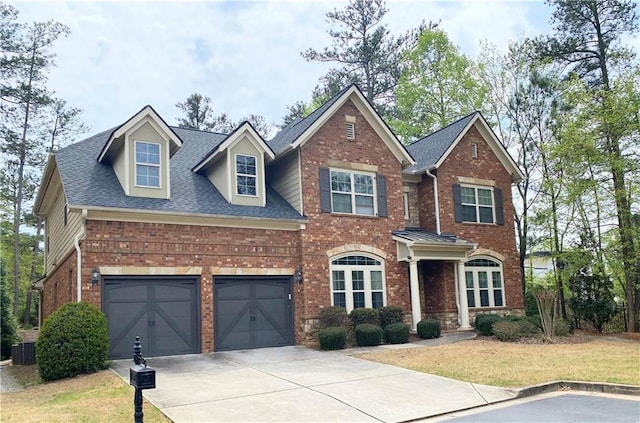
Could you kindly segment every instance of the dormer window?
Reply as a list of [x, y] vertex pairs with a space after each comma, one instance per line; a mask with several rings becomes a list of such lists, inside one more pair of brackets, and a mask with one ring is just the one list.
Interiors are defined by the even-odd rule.
[[256, 163], [257, 159], [255, 156], [236, 154], [236, 191], [237, 195], [257, 197], [257, 170]]
[[135, 141], [135, 174], [136, 186], [140, 187], [155, 188], [160, 188], [160, 144], [140, 141]]

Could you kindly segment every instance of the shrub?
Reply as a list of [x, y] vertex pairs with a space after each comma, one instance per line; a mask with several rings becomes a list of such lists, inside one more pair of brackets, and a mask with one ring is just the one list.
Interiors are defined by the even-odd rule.
[[2, 280], [0, 288], [0, 327], [0, 359], [3, 360], [10, 357], [13, 344], [18, 341], [17, 330], [17, 322], [12, 312], [11, 301], [7, 284]]
[[353, 310], [349, 315], [355, 327], [361, 324], [371, 324], [379, 326], [380, 324], [380, 317], [378, 309], [366, 308], [357, 308]]
[[434, 319], [425, 319], [418, 322], [417, 327], [417, 331], [420, 338], [430, 339], [439, 337], [441, 333], [441, 329], [439, 320]]
[[492, 325], [496, 322], [501, 319], [498, 315], [490, 314], [486, 314], [482, 315], [476, 316], [476, 326], [477, 330], [481, 335], [486, 336], [491, 336], [495, 333], [493, 333]]
[[537, 327], [530, 321], [524, 318], [503, 318], [494, 322], [492, 326], [492, 330], [495, 336], [501, 341], [515, 341], [521, 338], [536, 335], [539, 331]]
[[475, 321], [474, 324], [476, 329], [479, 329], [478, 325], [482, 320], [483, 319], [488, 316], [495, 316], [495, 314], [482, 313], [478, 313], [475, 317]]
[[558, 319], [555, 321], [554, 330], [554, 335], [563, 337], [569, 335], [573, 332], [571, 322], [567, 320], [563, 319]]
[[410, 330], [410, 326], [404, 323], [398, 322], [386, 326], [384, 330], [384, 338], [388, 344], [400, 344], [407, 343], [409, 339]]
[[345, 308], [341, 307], [333, 306], [329, 306], [320, 310], [318, 317], [318, 324], [321, 329], [333, 327], [337, 327], [344, 326], [347, 322], [348, 315]]
[[380, 326], [384, 328], [392, 324], [399, 323], [404, 323], [404, 310], [399, 306], [386, 306], [381, 308], [379, 312], [380, 316]]
[[56, 380], [85, 373], [91, 373], [106, 368], [106, 362], [109, 351], [109, 343], [108, 326], [106, 316], [96, 307], [88, 303], [81, 302], [79, 303], [67, 303], [52, 313], [43, 323], [36, 345], [36, 358], [41, 378], [45, 381]]
[[367, 323], [363, 323], [356, 326], [355, 331], [356, 342], [358, 346], [373, 346], [380, 345], [382, 340], [383, 334], [383, 330], [379, 326], [372, 324]]
[[525, 296], [525, 312], [526, 316], [539, 316], [540, 314], [536, 300], [536, 299], [531, 289], [527, 289]]
[[347, 330], [343, 327], [329, 327], [320, 331], [318, 337], [321, 350], [335, 350], [342, 349], [345, 347], [347, 336]]

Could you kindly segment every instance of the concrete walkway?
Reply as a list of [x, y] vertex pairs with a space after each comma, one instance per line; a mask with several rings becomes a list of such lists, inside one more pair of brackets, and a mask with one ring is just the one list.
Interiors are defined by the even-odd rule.
[[[365, 350], [354, 349], [331, 352], [323, 352], [300, 346], [154, 358], [148, 364], [157, 370], [156, 389], [144, 391], [144, 396], [176, 423], [185, 422], [365, 422], [369, 421], [399, 422], [423, 418], [515, 398], [518, 392], [514, 390], [467, 383], [359, 359], [353, 356]], [[127, 381], [131, 360], [114, 361], [111, 368]], [[450, 333], [439, 339], [425, 342], [444, 343], [472, 337], [474, 334]], [[401, 346], [381, 346], [374, 349], [397, 348]], [[418, 347], [413, 344], [404, 344], [401, 348]]]

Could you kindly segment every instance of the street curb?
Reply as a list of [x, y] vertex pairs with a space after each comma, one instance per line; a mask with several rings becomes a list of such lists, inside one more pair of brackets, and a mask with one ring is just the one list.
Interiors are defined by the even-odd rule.
[[515, 399], [523, 398], [536, 395], [561, 391], [566, 391], [570, 390], [601, 393], [636, 396], [640, 396], [640, 386], [608, 383], [589, 382], [581, 381], [569, 381], [561, 380], [535, 385], [520, 389]]

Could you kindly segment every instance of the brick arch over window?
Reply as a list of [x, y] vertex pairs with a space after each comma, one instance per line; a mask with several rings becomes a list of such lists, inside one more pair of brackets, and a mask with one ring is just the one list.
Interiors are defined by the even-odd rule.
[[347, 253], [352, 253], [356, 254], [359, 253], [372, 254], [378, 257], [383, 260], [386, 260], [388, 255], [383, 251], [375, 247], [363, 244], [346, 244], [331, 249], [326, 252], [328, 258], [333, 259], [340, 255]]
[[472, 253], [467, 256], [469, 260], [476, 258], [478, 258], [478, 256], [487, 256], [491, 258], [495, 259], [501, 262], [505, 262], [505, 257], [504, 255], [492, 250], [484, 248], [478, 248]]

